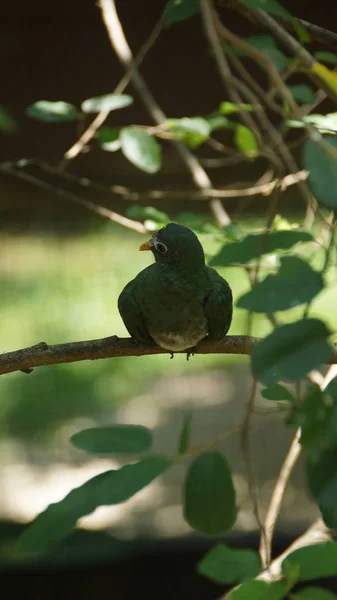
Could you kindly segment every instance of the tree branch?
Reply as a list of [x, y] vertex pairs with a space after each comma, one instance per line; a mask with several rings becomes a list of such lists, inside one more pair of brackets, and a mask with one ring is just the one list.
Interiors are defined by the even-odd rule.
[[[111, 336], [106, 338], [52, 345], [42, 342], [29, 347], [6, 353], [0, 354], [0, 375], [17, 371], [28, 371], [35, 367], [57, 364], [109, 358], [156, 355], [161, 354], [174, 354], [156, 345], [139, 343], [132, 338], [120, 338], [116, 336]], [[261, 338], [242, 335], [243, 336], [226, 336], [223, 340], [215, 342], [207, 340], [202, 341], [191, 352], [183, 351], [178, 354], [227, 354], [250, 355], [255, 346], [260, 342]], [[337, 364], [337, 346], [334, 346], [331, 358], [327, 363], [331, 364]]]

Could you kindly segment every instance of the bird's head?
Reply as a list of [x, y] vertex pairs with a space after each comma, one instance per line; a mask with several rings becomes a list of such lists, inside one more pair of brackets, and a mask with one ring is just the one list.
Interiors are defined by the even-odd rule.
[[174, 223], [170, 223], [161, 229], [148, 241], [142, 244], [139, 249], [140, 251], [150, 250], [153, 252], [156, 262], [161, 263], [167, 263], [179, 265], [186, 267], [196, 267], [204, 265], [205, 259], [202, 246], [194, 232], [185, 226]]

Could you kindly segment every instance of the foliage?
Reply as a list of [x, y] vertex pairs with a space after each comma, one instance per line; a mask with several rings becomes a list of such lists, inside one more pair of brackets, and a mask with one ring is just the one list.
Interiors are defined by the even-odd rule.
[[[221, 79], [226, 82], [226, 95], [219, 97], [212, 113], [166, 118], [154, 127], [131, 123], [126, 126], [100, 124], [92, 143], [101, 151], [118, 152], [136, 168], [150, 176], [160, 172], [165, 144], [173, 141], [186, 151], [193, 175], [202, 171], [198, 152], [217, 151], [222, 160], [267, 161], [275, 182], [268, 189], [267, 214], [262, 230], [233, 222], [224, 226], [219, 218], [211, 220], [189, 211], [176, 215], [176, 221], [186, 224], [210, 241], [209, 263], [211, 267], [238, 269], [240, 281], [250, 282], [236, 289], [236, 308], [249, 316], [259, 331], [262, 315], [269, 321], [269, 329], [251, 353], [252, 378], [265, 386], [260, 395], [268, 401], [282, 402], [286, 413], [284, 427], [301, 429], [300, 443], [305, 451], [308, 488], [325, 522], [333, 532], [337, 533], [337, 378], [325, 388], [309, 382], [311, 373], [330, 361], [333, 350], [334, 333], [328, 312], [316, 309], [335, 277], [336, 249], [334, 236], [337, 201], [337, 112], [313, 113], [319, 103], [317, 91], [323, 90], [336, 105], [337, 74], [323, 63], [336, 64], [337, 58], [333, 52], [318, 52], [312, 57], [305, 48], [311, 36], [278, 0], [241, 0], [241, 6], [253, 19], [267, 13], [271, 28], [269, 34], [248, 36], [241, 42], [235, 35], [219, 34], [219, 22], [213, 28], [218, 39], [209, 34], [210, 60], [216, 59]], [[45, 552], [70, 533], [80, 518], [101, 506], [125, 502], [167, 471], [184, 461], [185, 475], [182, 496], [182, 511], [187, 524], [200, 534], [213, 537], [233, 528], [237, 517], [236, 491], [229, 462], [211, 440], [198, 449], [192, 446], [193, 423], [191, 414], [186, 414], [179, 436], [177, 454], [169, 457], [152, 454], [152, 432], [137, 425], [110, 425], [88, 428], [73, 435], [71, 441], [77, 449], [99, 456], [118, 455], [122, 461], [135, 454], [133, 461], [94, 477], [40, 514], [27, 528], [16, 547], [17, 557]], [[198, 564], [198, 573], [222, 584], [241, 584], [230, 592], [231, 600], [277, 600], [287, 597], [309, 600], [312, 590], [291, 591], [297, 582], [337, 575], [336, 542], [306, 546], [288, 554], [282, 565], [281, 581], [268, 583], [255, 578], [263, 568], [259, 554], [249, 550], [236, 551], [222, 543], [216, 544]], [[84, 121], [91, 114], [111, 113], [132, 105], [133, 96], [109, 93], [83, 100], [79, 109], [65, 101], [38, 100], [26, 108], [27, 117], [49, 123]], [[191, 18], [203, 18], [207, 27], [207, 3], [196, 0], [168, 0], [163, 16], [164, 27], [178, 27]], [[285, 174], [299, 180], [307, 212], [292, 224], [277, 214], [279, 200], [286, 183]], [[158, 201], [156, 206], [135, 203], [126, 210], [129, 219], [142, 222], [151, 232], [172, 219]], [[266, 90], [253, 80], [245, 66], [248, 59], [269, 75]], [[0, 107], [0, 129], [12, 134], [18, 126], [7, 110]], [[281, 38], [273, 20], [275, 15], [284, 18], [292, 26], [292, 35], [284, 28]], [[308, 176], [307, 184], [301, 178], [292, 148], [300, 150], [302, 165]], [[289, 47], [298, 49], [291, 57], [280, 48], [286, 37]], [[214, 198], [208, 185], [201, 185], [203, 194]], [[315, 599], [330, 597], [317, 587]], [[240, 430], [247, 440], [247, 418]], [[294, 136], [291, 145], [287, 134]], [[314, 219], [309, 223], [314, 206]]]

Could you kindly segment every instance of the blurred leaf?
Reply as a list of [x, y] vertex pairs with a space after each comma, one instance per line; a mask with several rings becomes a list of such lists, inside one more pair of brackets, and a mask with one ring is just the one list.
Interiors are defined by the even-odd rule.
[[306, 546], [293, 552], [286, 557], [282, 564], [282, 574], [287, 567], [288, 563], [299, 566], [299, 578], [301, 581], [317, 579], [334, 576], [337, 575], [337, 542], [325, 542]]
[[217, 114], [207, 117], [207, 121], [209, 125], [210, 129], [210, 133], [211, 132], [221, 129], [225, 129], [228, 128], [229, 124], [229, 120], [227, 118], [220, 114]]
[[144, 221], [148, 219], [152, 220], [159, 224], [167, 223], [170, 222], [170, 217], [165, 212], [161, 211], [154, 207], [150, 206], [144, 207], [136, 204], [129, 207], [126, 212], [127, 216], [133, 219]]
[[308, 123], [312, 125], [318, 129], [322, 133], [326, 132], [337, 131], [337, 112], [333, 113], [329, 113], [325, 115], [317, 114], [313, 114], [304, 116], [301, 120], [288, 120], [287, 123], [290, 127], [297, 128], [303, 128]]
[[337, 600], [337, 595], [330, 591], [322, 588], [314, 587], [306, 588], [294, 594], [291, 594], [290, 599], [293, 600]]
[[292, 85], [288, 86], [288, 87], [294, 98], [297, 102], [301, 103], [314, 104], [316, 101], [316, 97], [312, 87], [304, 84], [300, 84], [296, 85]]
[[236, 519], [235, 493], [230, 469], [223, 455], [215, 451], [206, 451], [198, 456], [189, 467], [186, 478], [184, 493], [184, 518], [190, 526], [203, 534], [213, 536], [221, 533], [232, 527]]
[[308, 184], [311, 190], [318, 203], [329, 209], [337, 210], [337, 196], [336, 192], [337, 186], [337, 136], [324, 136], [325, 143], [330, 146], [335, 155], [334, 156], [318, 142], [311, 139], [307, 139], [304, 144], [303, 160], [304, 166], [309, 172]]
[[292, 395], [283, 385], [276, 383], [266, 388], [261, 391], [261, 395], [266, 399], [274, 401], [289, 401], [293, 403], [294, 399]]
[[309, 317], [290, 324], [286, 324], [276, 328], [273, 332], [261, 341], [254, 349], [251, 356], [251, 363], [254, 374], [266, 385], [270, 385], [280, 380], [298, 381], [313, 369], [318, 367], [330, 358], [332, 350], [327, 340], [330, 332], [322, 321]]
[[94, 477], [79, 487], [73, 490], [60, 502], [52, 504], [29, 525], [20, 537], [18, 543], [18, 553], [40, 554], [45, 552], [65, 537], [71, 532], [79, 518], [91, 513], [100, 506], [119, 504], [126, 501], [140, 490], [148, 485], [171, 466], [171, 462], [168, 458], [161, 456], [152, 456], [134, 464], [124, 466], [118, 470], [109, 470]]
[[184, 417], [183, 424], [180, 435], [179, 439], [178, 450], [178, 454], [181, 455], [185, 454], [188, 450], [190, 446], [191, 442], [191, 435], [192, 417], [192, 413], [187, 413]]
[[[329, 448], [324, 452], [314, 455], [307, 456], [307, 474], [309, 490], [319, 506], [323, 519], [327, 526], [337, 533], [337, 505], [336, 501], [337, 493], [337, 445]], [[335, 557], [335, 568], [337, 564], [337, 560]]]
[[136, 127], [125, 127], [120, 131], [121, 149], [125, 157], [135, 166], [147, 173], [153, 174], [159, 171], [161, 167], [161, 148], [156, 139], [144, 130]]
[[285, 18], [292, 20], [293, 18], [290, 12], [285, 8], [282, 5], [278, 0], [240, 0], [240, 2], [249, 8], [256, 9], [260, 9], [269, 13], [270, 13], [282, 16]]
[[207, 577], [213, 581], [220, 584], [232, 584], [241, 582], [248, 578], [255, 577], [262, 569], [261, 560], [258, 553], [252, 550], [239, 550], [231, 548], [221, 543], [212, 548], [199, 562], [197, 567], [198, 573]]
[[259, 152], [259, 150], [256, 138], [253, 132], [249, 128], [242, 124], [238, 124], [235, 129], [235, 134], [234, 138], [236, 146], [243, 154], [250, 158], [256, 156]]
[[121, 143], [119, 139], [119, 129], [106, 126], [100, 128], [98, 135], [98, 141], [101, 147], [104, 151], [115, 152], [121, 148]]
[[336, 95], [337, 93], [337, 73], [331, 70], [324, 65], [318, 62], [314, 62], [311, 68], [312, 72], [316, 74]]
[[326, 62], [332, 64], [337, 64], [337, 54], [334, 53], [329, 51], [318, 51], [314, 53], [315, 58], [319, 61]]
[[210, 263], [211, 266], [219, 266], [235, 264], [244, 264], [254, 259], [258, 259], [261, 254], [261, 250], [263, 247], [263, 254], [269, 254], [279, 250], [287, 250], [300, 242], [306, 242], [313, 241], [313, 237], [310, 233], [303, 231], [295, 230], [271, 231], [267, 236], [263, 233], [249, 234], [241, 241], [230, 243], [226, 243], [215, 257], [214, 256]]
[[19, 129], [18, 125], [16, 122], [4, 106], [0, 105], [0, 131], [10, 134], [12, 133], [16, 133]]
[[190, 146], [192, 147], [196, 147], [202, 144], [209, 136], [211, 132], [211, 125], [207, 119], [200, 117], [193, 117], [189, 118], [176, 119], [168, 119], [167, 122], [168, 129], [178, 135], [180, 139]]
[[177, 22], [186, 20], [190, 18], [196, 14], [200, 11], [200, 0], [170, 0], [166, 5], [163, 16], [164, 22], [167, 26]]
[[236, 589], [230, 592], [230, 600], [281, 600], [286, 597], [288, 590], [287, 585], [283, 582], [277, 582], [269, 583], [254, 579], [245, 582]]
[[219, 229], [217, 225], [209, 221], [205, 221], [205, 215], [201, 214], [185, 212], [180, 214], [174, 219], [177, 223], [188, 226], [195, 231], [201, 233], [219, 233]]
[[150, 449], [153, 443], [151, 431], [142, 426], [132, 425], [113, 425], [115, 426], [93, 428], [85, 429], [75, 434], [70, 438], [73, 445], [79, 449], [95, 454], [113, 454], [136, 453], [143, 452]]
[[[251, 36], [245, 37], [245, 42], [252, 46], [258, 50], [266, 54], [273, 63], [275, 67], [278, 71], [283, 71], [287, 65], [288, 61], [287, 57], [277, 46], [272, 36], [266, 35], [259, 35], [257, 36]], [[241, 51], [236, 51], [237, 54], [242, 55], [247, 54]]]
[[45, 100], [40, 100], [26, 107], [25, 111], [28, 116], [41, 121], [50, 122], [72, 121], [77, 118], [78, 112], [76, 107], [64, 101], [58, 101], [54, 102]]
[[281, 265], [277, 273], [269, 275], [262, 281], [257, 283], [251, 290], [239, 298], [237, 302], [237, 307], [258, 313], [269, 313], [281, 311], [285, 311], [310, 301], [324, 289], [324, 283], [322, 274], [312, 269], [310, 265], [299, 257], [295, 256], [285, 256], [280, 259]]
[[133, 103], [133, 99], [131, 96], [123, 94], [119, 95], [112, 93], [104, 95], [87, 99], [83, 102], [81, 106], [81, 110], [85, 113], [98, 113], [101, 111], [111, 111], [123, 108]]
[[254, 109], [253, 105], [244, 103], [237, 103], [237, 104], [230, 102], [225, 101], [220, 104], [219, 109], [221, 113], [227, 115], [244, 111], [249, 112], [254, 110]]

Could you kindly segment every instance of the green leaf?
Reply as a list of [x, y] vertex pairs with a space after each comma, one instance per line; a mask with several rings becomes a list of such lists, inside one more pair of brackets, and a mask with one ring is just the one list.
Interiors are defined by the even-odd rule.
[[73, 490], [60, 502], [52, 504], [29, 525], [20, 537], [18, 543], [18, 553], [40, 554], [45, 552], [64, 538], [72, 531], [78, 519], [93, 512], [98, 506], [119, 504], [126, 501], [139, 491], [148, 485], [171, 466], [171, 462], [168, 458], [161, 456], [152, 456], [134, 464], [124, 466], [118, 470], [109, 470], [94, 477], [81, 486]]
[[337, 64], [337, 54], [334, 53], [329, 51], [318, 51], [314, 53], [315, 58], [319, 61], [324, 62], [331, 64]]
[[85, 429], [75, 434], [70, 438], [73, 445], [78, 448], [94, 454], [113, 454], [138, 453], [146, 451], [150, 449], [153, 443], [152, 434], [146, 427], [134, 425], [113, 425], [115, 426], [93, 428]]
[[10, 134], [12, 133], [16, 133], [19, 129], [19, 128], [16, 122], [4, 106], [0, 105], [0, 131]]
[[288, 120], [287, 123], [289, 127], [296, 128], [303, 128], [308, 123], [318, 129], [322, 133], [337, 132], [337, 112], [329, 113], [325, 115], [317, 114], [313, 114], [304, 116], [301, 120]]
[[215, 114], [208, 117], [207, 116], [207, 121], [209, 125], [211, 133], [212, 132], [221, 129], [225, 129], [229, 127], [230, 122], [227, 118], [220, 114]]
[[337, 595], [328, 590], [321, 588], [313, 587], [303, 589], [296, 593], [290, 596], [291, 600], [337, 600]]
[[288, 563], [299, 566], [299, 577], [301, 581], [337, 576], [337, 542], [325, 542], [304, 547], [294, 551], [286, 557], [282, 564], [282, 572], [284, 573], [287, 568]]
[[251, 356], [251, 363], [254, 374], [266, 385], [270, 385], [280, 380], [298, 381], [310, 371], [319, 366], [330, 358], [332, 350], [327, 341], [330, 332], [322, 321], [309, 317], [290, 324], [286, 324], [276, 328], [273, 332], [261, 341], [254, 349]]
[[125, 127], [120, 131], [121, 149], [125, 157], [135, 166], [149, 174], [153, 174], [159, 171], [161, 167], [161, 148], [156, 139], [141, 128], [133, 127]]
[[310, 104], [314, 104], [316, 100], [316, 97], [312, 87], [304, 84], [294, 85], [288, 86], [290, 91], [297, 102], [301, 103]]
[[197, 147], [203, 143], [209, 136], [211, 132], [211, 124], [204, 118], [200, 117], [186, 118], [176, 119], [167, 119], [167, 125], [168, 129], [176, 134], [178, 138], [187, 144], [192, 147]]
[[98, 141], [102, 150], [110, 152], [114, 152], [120, 149], [121, 145], [119, 138], [119, 129], [106, 126], [100, 128], [98, 135]]
[[292, 395], [283, 385], [276, 383], [266, 388], [261, 391], [261, 395], [266, 399], [274, 401], [289, 401], [293, 403], [294, 399]]
[[159, 224], [165, 224], [170, 222], [170, 217], [165, 212], [161, 211], [154, 207], [150, 206], [144, 207], [136, 204], [129, 207], [126, 212], [127, 216], [133, 219], [144, 221], [149, 219]]
[[305, 169], [309, 170], [309, 176], [308, 180], [309, 186], [318, 203], [331, 210], [337, 210], [337, 196], [336, 192], [337, 186], [337, 136], [324, 136], [325, 142], [334, 154], [333, 155], [321, 145], [311, 139], [307, 139], [304, 144], [303, 160]]
[[269, 583], [254, 579], [256, 580], [250, 580], [245, 582], [236, 589], [230, 592], [229, 600], [281, 600], [286, 597], [288, 589], [286, 584], [283, 582], [275, 582]]
[[242, 124], [238, 124], [235, 129], [235, 134], [234, 138], [236, 146], [243, 154], [250, 158], [255, 157], [259, 153], [259, 149], [256, 138], [253, 132], [249, 128]]
[[235, 491], [233, 485], [231, 472], [226, 460], [221, 453], [214, 451], [206, 451], [198, 456], [189, 467], [186, 477], [184, 495], [184, 517], [190, 526], [203, 534], [212, 536], [217, 535], [231, 528], [236, 519]]
[[293, 230], [280, 230], [270, 232], [267, 237], [264, 233], [251, 234], [247, 235], [242, 241], [234, 242], [229, 244], [227, 243], [222, 247], [220, 251], [210, 262], [210, 266], [221, 266], [235, 264], [244, 264], [254, 259], [258, 259], [261, 254], [267, 254], [272, 253], [278, 250], [288, 250], [296, 244], [300, 242], [308, 242], [313, 241], [312, 235], [305, 231]]
[[261, 561], [258, 553], [252, 550], [239, 550], [233, 549], [221, 543], [213, 547], [202, 559], [198, 564], [198, 573], [207, 577], [213, 581], [220, 584], [232, 584], [244, 581], [245, 579], [255, 577], [262, 569]]
[[227, 115], [244, 111], [249, 112], [253, 111], [254, 109], [253, 105], [244, 103], [234, 103], [225, 101], [221, 103], [219, 107], [219, 111], [223, 114]]
[[260, 9], [266, 12], [282, 16], [287, 19], [292, 20], [293, 18], [290, 12], [282, 6], [282, 4], [276, 0], [240, 0], [240, 2], [249, 8], [256, 9]]
[[133, 103], [133, 99], [131, 96], [123, 94], [119, 95], [113, 93], [104, 95], [87, 99], [81, 104], [81, 110], [85, 113], [97, 113], [101, 111], [111, 111], [123, 108]]
[[200, 11], [200, 0], [170, 0], [167, 4], [164, 11], [163, 17], [165, 25], [170, 25], [177, 22], [186, 20], [190, 18], [196, 14]]
[[181, 455], [185, 454], [188, 450], [190, 446], [191, 440], [192, 413], [187, 413], [184, 417], [183, 424], [180, 435], [179, 439], [178, 450], [178, 454]]
[[[284, 70], [287, 65], [288, 61], [287, 57], [277, 46], [274, 40], [271, 36], [267, 35], [261, 35], [257, 36], [249, 36], [245, 38], [245, 42], [252, 46], [258, 50], [266, 54], [273, 63], [276, 69], [280, 72]], [[236, 51], [237, 54], [241, 55], [246, 53], [240, 51]]]
[[263, 281], [256, 284], [250, 291], [239, 298], [237, 302], [237, 307], [258, 313], [270, 313], [280, 311], [285, 311], [311, 301], [314, 297], [322, 291], [324, 287], [324, 282], [321, 273], [313, 270], [309, 264], [297, 256], [285, 256], [281, 258], [281, 265], [279, 271], [275, 274], [267, 276]]
[[337, 444], [337, 404], [335, 400], [331, 401], [327, 396], [327, 391], [323, 393], [317, 385], [312, 384], [307, 387], [304, 397], [301, 403], [294, 404], [290, 415], [287, 422], [301, 428], [301, 443], [310, 453], [310, 457], [319, 456], [327, 449], [332, 446]]
[[336, 501], [337, 493], [337, 447], [333, 446], [324, 452], [317, 455], [309, 455], [307, 458], [307, 469], [308, 485], [311, 493], [317, 502], [325, 522], [336, 534], [337, 530], [337, 505]]
[[58, 101], [54, 102], [45, 100], [40, 100], [26, 107], [25, 111], [27, 115], [37, 120], [48, 122], [53, 122], [72, 121], [77, 118], [78, 112], [75, 106], [63, 101]]

